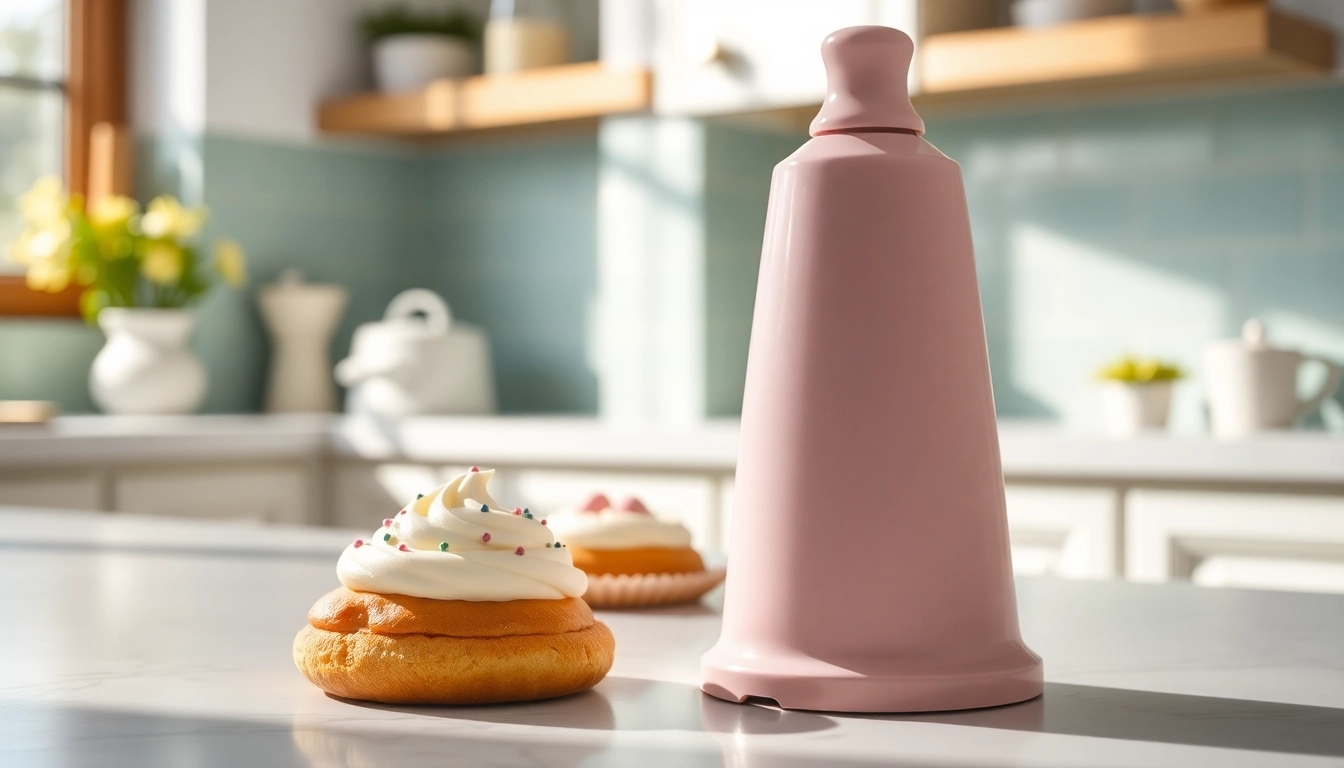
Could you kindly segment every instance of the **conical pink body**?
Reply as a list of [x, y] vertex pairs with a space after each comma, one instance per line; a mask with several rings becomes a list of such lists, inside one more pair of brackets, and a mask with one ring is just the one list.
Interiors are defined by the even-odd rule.
[[[869, 92], [850, 97], [839, 119], [813, 122], [814, 138], [777, 166], [773, 175], [748, 364], [722, 635], [702, 662], [703, 689], [722, 698], [769, 697], [787, 708], [874, 712], [920, 711], [990, 706], [1032, 698], [1042, 691], [1041, 661], [1022, 642], [1018, 628], [995, 416], [965, 198], [958, 166], [918, 135], [924, 127], [910, 107], [903, 84], [912, 46], [903, 33], [879, 26], [837, 31], [823, 45], [832, 89], [860, 82]], [[880, 104], [865, 114], [863, 99], [900, 98], [904, 105]], [[883, 63], [888, 65], [869, 78], [862, 68]]]

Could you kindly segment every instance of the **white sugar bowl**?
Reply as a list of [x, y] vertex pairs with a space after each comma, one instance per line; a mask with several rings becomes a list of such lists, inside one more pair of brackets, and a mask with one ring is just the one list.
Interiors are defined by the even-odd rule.
[[425, 289], [410, 289], [396, 296], [387, 307], [383, 320], [359, 325], [354, 334], [350, 355], [335, 366], [336, 381], [349, 388], [345, 409], [351, 413], [390, 417], [437, 414], [486, 414], [496, 412], [496, 401], [488, 342], [481, 329], [453, 320], [450, 309], [438, 293]]

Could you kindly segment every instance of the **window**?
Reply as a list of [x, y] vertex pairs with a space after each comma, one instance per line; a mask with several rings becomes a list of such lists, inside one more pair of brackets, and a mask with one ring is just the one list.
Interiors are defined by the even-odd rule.
[[[89, 130], [96, 122], [107, 121], [120, 125], [125, 123], [125, 52], [126, 0], [6, 0], [0, 3], [0, 244], [11, 241], [19, 229], [15, 198], [42, 175], [60, 173], [70, 189], [81, 192], [86, 185]], [[0, 257], [0, 315], [77, 315], [77, 288], [57, 295], [28, 291], [16, 265]]]

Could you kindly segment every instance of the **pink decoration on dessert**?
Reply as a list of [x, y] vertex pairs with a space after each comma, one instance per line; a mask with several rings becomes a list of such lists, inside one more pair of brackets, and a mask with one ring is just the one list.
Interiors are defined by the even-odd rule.
[[386, 527], [390, 526], [392, 522], [392, 518], [385, 518], [382, 522], [382, 527]]
[[482, 541], [488, 543], [491, 539], [491, 535], [487, 532], [482, 535]]
[[581, 508], [581, 511], [594, 513], [599, 512], [611, 506], [609, 499], [603, 493], [595, 493], [587, 500]]
[[649, 514], [648, 510], [638, 498], [632, 496], [625, 499], [618, 508], [623, 511]]
[[542, 525], [547, 525], [547, 521], [546, 519], [542, 519], [541, 522]]
[[399, 512], [399, 514], [405, 515], [407, 511], [404, 509]]
[[520, 556], [524, 554], [524, 548], [520, 546], [516, 549], [515, 554]]
[[353, 546], [356, 548], [363, 546], [363, 541], [359, 539], [358, 539], [354, 541]]
[[521, 508], [515, 508], [512, 513], [516, 516], [521, 516], [522, 512]]
[[403, 551], [404, 552], [409, 551], [409, 549], [407, 545], [403, 543], [398, 546], [399, 551]]
[[470, 469], [469, 471], [475, 473], [473, 472], [478, 472], [480, 471], [478, 466], [473, 465]]

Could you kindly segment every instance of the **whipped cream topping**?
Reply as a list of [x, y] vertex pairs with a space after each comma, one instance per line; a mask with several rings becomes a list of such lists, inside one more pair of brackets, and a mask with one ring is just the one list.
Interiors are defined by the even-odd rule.
[[682, 548], [691, 546], [691, 535], [688, 529], [679, 523], [661, 521], [648, 512], [636, 499], [628, 499], [618, 507], [613, 507], [604, 496], [596, 495], [581, 509], [564, 511], [548, 520], [549, 524], [567, 545], [594, 550], [616, 550], [646, 548]]
[[570, 552], [559, 544], [550, 527], [524, 510], [502, 507], [489, 496], [486, 486], [494, 471], [473, 469], [427, 495], [421, 497], [390, 518], [367, 540], [357, 540], [344, 550], [336, 567], [340, 582], [350, 590], [448, 600], [495, 601], [580, 597], [588, 587], [585, 574], [573, 566]]

